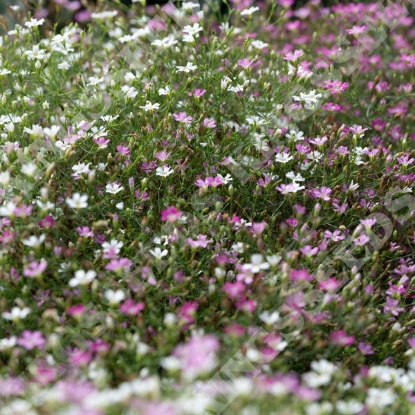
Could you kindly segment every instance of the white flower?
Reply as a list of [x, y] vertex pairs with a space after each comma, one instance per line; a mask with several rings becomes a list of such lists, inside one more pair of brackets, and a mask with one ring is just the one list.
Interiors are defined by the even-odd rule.
[[160, 364], [165, 370], [170, 371], [175, 371], [180, 369], [182, 364], [181, 365], [181, 360], [173, 356], [169, 356], [160, 359]]
[[250, 16], [255, 12], [259, 10], [259, 7], [249, 7], [251, 8], [242, 10], [241, 15], [242, 16]]
[[114, 291], [110, 289], [105, 291], [105, 298], [109, 301], [111, 305], [115, 305], [118, 304], [126, 298], [125, 293], [121, 290], [119, 289], [115, 291]]
[[266, 152], [270, 150], [269, 144], [268, 144], [267, 140], [263, 140], [261, 139], [265, 136], [263, 134], [259, 134], [255, 133], [254, 136], [255, 141], [254, 145], [257, 150], [260, 151], [264, 151]]
[[324, 359], [322, 359], [318, 361], [313, 361], [310, 366], [313, 371], [319, 374], [327, 374], [331, 375], [335, 373], [334, 372], [338, 370], [338, 367], [334, 364]]
[[168, 254], [167, 248], [166, 250], [165, 248], [162, 252], [161, 248], [157, 247], [153, 250], [148, 251], [158, 260], [159, 260]]
[[106, 192], [112, 194], [116, 194], [124, 189], [124, 187], [116, 183], [111, 183], [113, 184], [107, 184], [106, 187]]
[[256, 273], [260, 272], [261, 270], [265, 270], [269, 268], [269, 263], [267, 262], [263, 262], [263, 256], [260, 254], [254, 254], [252, 255], [251, 256], [251, 263], [247, 263], [242, 265], [242, 270], [247, 272]]
[[150, 111], [159, 109], [160, 105], [161, 104], [155, 103], [157, 104], [153, 104], [149, 101], [146, 101], [146, 105], [144, 106], [142, 106], [138, 107], [146, 111]]
[[354, 183], [354, 181], [352, 180], [348, 188], [348, 190], [353, 191], [357, 190], [359, 188], [359, 184]]
[[382, 408], [392, 404], [396, 400], [396, 396], [394, 392], [388, 389], [373, 388], [369, 388], [367, 392], [366, 404], [373, 407]]
[[165, 167], [158, 167], [156, 170], [156, 174], [157, 176], [166, 177], [174, 173], [174, 170], [168, 167], [164, 166]]
[[87, 173], [90, 171], [89, 166], [92, 163], [86, 163], [88, 164], [82, 163], [78, 163], [72, 167], [72, 170], [77, 174]]
[[294, 181], [300, 182], [305, 180], [301, 175], [300, 173], [296, 174], [292, 171], [291, 171], [286, 174], [286, 177]]
[[57, 134], [61, 127], [58, 126], [60, 125], [53, 125], [49, 128], [50, 127], [45, 127], [43, 130], [44, 133], [50, 138], [55, 139]]
[[261, 50], [269, 46], [268, 45], [268, 44], [264, 42], [263, 42], [260, 40], [255, 40], [251, 42], [251, 45], [256, 48]]
[[202, 29], [204, 28], [200, 27], [199, 23], [196, 23], [192, 26], [188, 25], [184, 27], [183, 32], [188, 34], [189, 35], [197, 37], [199, 37], [199, 32], [204, 30]]
[[113, 17], [114, 17], [119, 13], [115, 10], [111, 11], [105, 11], [98, 13], [92, 13], [91, 16], [92, 19], [107, 19]]
[[45, 50], [41, 49], [40, 49], [39, 45], [34, 45], [32, 50], [27, 50], [23, 53], [26, 55], [27, 55], [28, 59], [31, 60], [37, 59], [38, 60], [42, 60], [46, 58]]
[[267, 124], [266, 118], [265, 120], [264, 118], [257, 116], [250, 116], [252, 117], [247, 117], [246, 120], [247, 121], [249, 125], [259, 126]]
[[189, 73], [189, 72], [194, 70], [198, 68], [197, 67], [196, 65], [192, 65], [189, 61], [185, 67], [181, 66], [176, 66], [177, 70], [177, 72], [184, 72]]
[[10, 179], [11, 178], [9, 170], [4, 172], [0, 172], [0, 184], [6, 187], [9, 185]]
[[25, 127], [23, 130], [23, 132], [25, 132], [29, 134], [34, 137], [42, 137], [44, 134], [43, 128], [39, 125], [32, 125], [32, 128]]
[[304, 133], [301, 131], [290, 130], [290, 132], [286, 134], [286, 136], [288, 139], [292, 139], [296, 142], [297, 141], [303, 141], [304, 139]]
[[188, 10], [192, 10], [194, 8], [198, 8], [200, 7], [198, 2], [184, 2], [183, 4], [182, 2], [182, 7], [183, 11]]
[[58, 140], [55, 142], [55, 146], [62, 151], [66, 151], [70, 146], [71, 145], [67, 143], [60, 140]]
[[70, 280], [69, 282], [69, 286], [71, 287], [75, 287], [79, 285], [86, 285], [93, 281], [97, 275], [97, 273], [93, 270], [89, 270], [86, 272], [83, 270], [79, 270], [75, 272], [75, 277]]
[[281, 255], [277, 254], [272, 254], [274, 255], [266, 256], [267, 261], [271, 266], [276, 265], [281, 261], [282, 257]]
[[102, 245], [104, 252], [109, 250], [111, 248], [115, 248], [115, 252], [118, 254], [123, 246], [124, 244], [124, 243], [115, 239], [110, 239], [112, 240], [108, 243], [109, 242], [104, 242]]
[[44, 241], [46, 237], [47, 236], [43, 234], [39, 236], [39, 238], [33, 235], [31, 236], [27, 239], [23, 239], [22, 242], [24, 245], [35, 248], [39, 247]]
[[13, 307], [10, 312], [6, 312], [2, 313], [2, 317], [7, 320], [12, 320], [10, 321], [16, 322], [27, 317], [30, 312], [30, 308], [25, 308], [21, 309], [18, 307]]
[[328, 402], [324, 402], [320, 403], [313, 403], [309, 404], [306, 408], [306, 415], [328, 415], [332, 413], [333, 407], [332, 403]]
[[278, 153], [275, 157], [276, 161], [284, 164], [293, 159], [293, 158], [294, 157], [287, 153]]
[[88, 202], [87, 204], [88, 196], [88, 195], [76, 193], [70, 198], [71, 197], [66, 198], [66, 202], [71, 208], [75, 209], [79, 209], [88, 207]]
[[312, 151], [306, 155], [309, 160], [315, 161], [319, 161], [323, 156], [323, 154], [318, 151]]
[[263, 311], [259, 316], [260, 319], [265, 323], [271, 325], [276, 323], [280, 318], [279, 312], [275, 311], [271, 313], [268, 311]]
[[0, 207], [0, 216], [5, 216], [9, 217], [14, 215], [14, 212], [17, 206], [16, 204], [12, 202], [8, 202], [7, 204]]
[[233, 179], [232, 176], [229, 174], [228, 173], [225, 177], [220, 174], [217, 174], [217, 175], [225, 185], [229, 183], [234, 180]]
[[40, 26], [44, 24], [45, 19], [43, 18], [39, 20], [32, 18], [30, 21], [26, 22], [25, 21], [25, 26], [30, 27], [28, 28]]
[[186, 34], [184, 34], [182, 40], [184, 41], [182, 42], [188, 43], [192, 43], [196, 40], [195, 39], [192, 35]]
[[127, 86], [128, 85], [124, 85], [121, 89], [125, 94], [125, 97], [128, 98], [135, 98], [138, 94], [138, 90], [137, 92], [136, 88]]
[[241, 254], [242, 253], [243, 253], [247, 246], [247, 245], [241, 242], [237, 242], [237, 243], [232, 245], [231, 247], [231, 251], [234, 251]]
[[16, 336], [12, 336], [9, 338], [5, 338], [0, 340], [0, 351], [2, 351], [13, 348], [17, 343], [17, 338]]
[[90, 77], [88, 78], [89, 82], [87, 85], [88, 86], [94, 86], [99, 84], [105, 81], [103, 77], [100, 78], [96, 77]]
[[169, 95], [171, 94], [171, 90], [170, 86], [166, 85], [165, 88], [160, 88], [158, 91], [159, 95]]
[[300, 93], [300, 96], [293, 96], [294, 101], [298, 101], [304, 103], [305, 107], [310, 108], [312, 108], [318, 103], [318, 99], [322, 97], [322, 94], [316, 94], [314, 89], [308, 93]]
[[163, 49], [166, 49], [173, 46], [178, 43], [178, 42], [171, 33], [168, 36], [163, 39], [158, 39], [153, 41], [151, 44], [152, 45], [159, 47]]
[[335, 405], [337, 412], [343, 415], [352, 415], [360, 413], [363, 410], [364, 406], [363, 404], [355, 400], [350, 400], [346, 402], [347, 401], [338, 400]]

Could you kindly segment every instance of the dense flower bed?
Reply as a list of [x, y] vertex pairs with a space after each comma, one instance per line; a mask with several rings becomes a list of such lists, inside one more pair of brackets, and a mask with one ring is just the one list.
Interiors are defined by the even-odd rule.
[[158, 415], [201, 414], [415, 414], [414, 222], [415, 56], [414, 1], [341, 5], [324, 8], [315, 0], [293, 13], [288, 0], [253, 5], [248, 1], [235, 3], [229, 22], [220, 22], [206, 9], [204, 15], [192, 2], [148, 12], [137, 2], [130, 11], [101, 9], [92, 12], [90, 26], [81, 30], [75, 23], [58, 34], [48, 29], [46, 20], [26, 17], [1, 40], [0, 302], [0, 415], [35, 414], [73, 415], [130, 414]]

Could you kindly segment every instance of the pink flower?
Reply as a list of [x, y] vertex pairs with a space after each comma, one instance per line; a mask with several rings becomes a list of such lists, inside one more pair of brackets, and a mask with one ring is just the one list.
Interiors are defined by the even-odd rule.
[[310, 195], [311, 195], [314, 197], [323, 199], [325, 201], [329, 201], [330, 199], [330, 195], [332, 192], [333, 191], [329, 188], [325, 187], [321, 187], [320, 189], [314, 189], [310, 191]]
[[358, 246], [363, 246], [367, 244], [367, 241], [368, 243], [370, 239], [367, 235], [363, 234], [353, 240], [353, 243]]
[[93, 139], [95, 143], [100, 147], [98, 148], [102, 148], [102, 149], [107, 147], [107, 144], [111, 141], [108, 139], [103, 138], [105, 137], [101, 137], [99, 138], [95, 138]]
[[41, 276], [47, 267], [47, 262], [43, 259], [39, 262], [34, 261], [29, 264], [29, 266], [24, 269], [23, 274], [23, 275], [28, 277], [31, 278], [36, 278]]
[[92, 351], [88, 350], [84, 351], [77, 348], [70, 353], [70, 363], [75, 366], [79, 367], [88, 365], [91, 361], [93, 356]]
[[292, 61], [293, 62], [297, 61], [298, 58], [304, 55], [302, 50], [296, 50], [292, 53], [293, 52], [289, 52], [284, 56], [284, 60]]
[[187, 302], [181, 306], [178, 312], [178, 316], [186, 323], [191, 323], [195, 322], [195, 319], [196, 311], [198, 308], [198, 303], [195, 301], [191, 302]]
[[189, 123], [191, 122], [193, 118], [191, 116], [187, 116], [186, 112], [179, 112], [181, 113], [173, 114], [174, 119], [179, 122], [182, 123]]
[[330, 333], [330, 338], [331, 336], [332, 343], [341, 346], [347, 346], [353, 344], [355, 340], [355, 336], [348, 336], [347, 334], [344, 330], [340, 330], [338, 331], [334, 331]]
[[365, 343], [361, 342], [358, 344], [358, 348], [362, 353], [362, 354], [366, 355], [370, 355], [374, 353], [372, 346], [368, 343]]
[[46, 342], [42, 335], [43, 334], [39, 331], [32, 332], [28, 330], [24, 330], [22, 334], [17, 343], [22, 346], [26, 349], [28, 350], [32, 350], [34, 348], [43, 349], [45, 345]]
[[216, 120], [208, 118], [205, 118], [203, 122], [203, 126], [207, 128], [215, 128], [216, 126]]
[[124, 302], [124, 303], [120, 308], [121, 312], [127, 315], [138, 315], [144, 308], [144, 302], [134, 303], [133, 299], [129, 299]]
[[75, 318], [77, 318], [81, 316], [85, 311], [86, 310], [86, 306], [83, 304], [78, 304], [69, 308], [69, 309], [67, 312], [67, 314]]
[[366, 29], [366, 25], [360, 26], [356, 26], [356, 25], [351, 28], [353, 29], [347, 29], [346, 32], [351, 35], [357, 35], [363, 33]]
[[238, 60], [238, 65], [245, 69], [247, 69], [254, 63], [253, 59], [251, 62], [248, 58], [245, 58], [241, 60]]
[[219, 349], [219, 340], [213, 335], [200, 335], [196, 334], [191, 337], [188, 343], [177, 345], [172, 354], [175, 357], [179, 360], [182, 372], [185, 378], [192, 380], [198, 377], [199, 375], [207, 373], [215, 369], [218, 362], [215, 354]]
[[182, 213], [182, 211], [178, 210], [176, 207], [172, 206], [168, 206], [166, 209], [161, 212], [161, 217], [163, 221], [170, 222], [175, 222], [181, 217]]
[[113, 259], [110, 263], [106, 265], [105, 269], [116, 272], [125, 271], [129, 271], [132, 265], [132, 261], [130, 259], [126, 258], [122, 258], [118, 259]]
[[203, 96], [206, 92], [206, 90], [204, 89], [202, 90], [198, 88], [199, 89], [194, 90], [194, 92], [193, 93], [189, 92], [188, 95], [189, 96], [194, 96], [195, 98], [199, 98]]
[[398, 308], [399, 300], [393, 299], [391, 297], [387, 297], [385, 306], [384, 307], [384, 313], [390, 313], [395, 316], [398, 316], [403, 310], [404, 312], [404, 308], [400, 307], [399, 306]]
[[212, 239], [208, 240], [206, 235], [199, 234], [196, 241], [191, 238], [188, 238], [187, 240], [190, 246], [193, 248], [201, 247], [202, 248], [207, 248], [208, 244], [212, 243], [213, 241]]

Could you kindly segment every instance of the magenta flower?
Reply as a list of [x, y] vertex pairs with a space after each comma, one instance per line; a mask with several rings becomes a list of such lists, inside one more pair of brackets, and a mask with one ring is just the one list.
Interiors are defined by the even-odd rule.
[[31, 278], [36, 278], [41, 276], [47, 267], [47, 261], [43, 259], [39, 262], [34, 261], [29, 264], [29, 266], [24, 269], [23, 274], [25, 276]]
[[175, 119], [177, 121], [181, 123], [189, 123], [191, 122], [193, 118], [191, 116], [187, 116], [186, 112], [182, 112], [175, 114], [174, 112], [173, 116]]
[[17, 343], [23, 347], [28, 350], [32, 350], [34, 348], [43, 349], [44, 347], [46, 342], [42, 335], [43, 334], [39, 331], [32, 332], [28, 330], [24, 330], [26, 331], [23, 331], [22, 336], [18, 339]]
[[188, 95], [188, 96], [192, 96], [196, 98], [199, 98], [203, 96], [206, 92], [206, 91], [204, 88], [203, 90], [198, 88], [199, 89], [194, 90], [194, 92], [193, 93], [189, 92]]
[[77, 318], [81, 316], [86, 310], [86, 306], [83, 304], [78, 304], [69, 308], [69, 309], [67, 312], [67, 314], [75, 318]]
[[173, 206], [168, 206], [166, 209], [161, 212], [161, 217], [163, 221], [170, 222], [175, 222], [181, 217], [182, 213], [182, 212], [175, 207]]

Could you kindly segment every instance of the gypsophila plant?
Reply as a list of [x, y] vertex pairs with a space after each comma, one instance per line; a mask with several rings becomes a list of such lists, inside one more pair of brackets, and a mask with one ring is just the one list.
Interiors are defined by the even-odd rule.
[[[155, 415], [259, 414], [415, 414], [415, 264], [414, 260], [415, 170], [414, 90], [415, 62], [414, 0], [325, 6], [316, 0], [293, 12], [292, 0], [234, 1], [229, 15], [219, 20], [213, 4], [177, 3], [151, 9], [134, 0], [130, 11], [118, 3], [103, 2], [60, 30], [44, 17], [31, 15], [13, 6], [15, 22], [0, 39], [0, 415], [132, 414]], [[77, 2], [59, 2], [69, 10], [77, 10]]]

